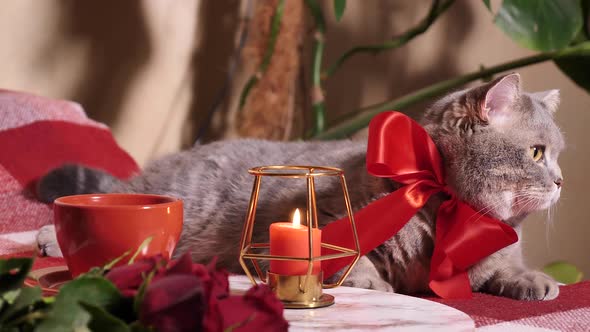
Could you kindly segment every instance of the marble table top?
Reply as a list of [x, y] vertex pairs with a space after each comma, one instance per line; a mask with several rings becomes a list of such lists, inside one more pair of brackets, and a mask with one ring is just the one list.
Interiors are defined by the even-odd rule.
[[[290, 323], [290, 331], [423, 331], [475, 331], [474, 321], [466, 314], [453, 308], [434, 302], [410, 296], [349, 287], [339, 287], [323, 291], [335, 297], [335, 304], [329, 307], [313, 309], [285, 309], [285, 317]], [[230, 276], [230, 285], [233, 290], [248, 290], [252, 285], [246, 276]]]

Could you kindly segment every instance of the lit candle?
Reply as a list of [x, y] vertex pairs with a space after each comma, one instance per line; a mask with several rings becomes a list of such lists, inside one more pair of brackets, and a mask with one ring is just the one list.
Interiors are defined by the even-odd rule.
[[[278, 256], [287, 256], [305, 258], [309, 258], [309, 242], [308, 227], [300, 224], [300, 214], [299, 209], [296, 209], [291, 222], [276, 222], [271, 224], [270, 229], [270, 254]], [[270, 260], [270, 272], [282, 275], [303, 275], [307, 274], [308, 266], [308, 261], [303, 261]], [[321, 230], [316, 228], [312, 228], [313, 257], [321, 256]], [[313, 262], [312, 274], [320, 273], [321, 261]]]

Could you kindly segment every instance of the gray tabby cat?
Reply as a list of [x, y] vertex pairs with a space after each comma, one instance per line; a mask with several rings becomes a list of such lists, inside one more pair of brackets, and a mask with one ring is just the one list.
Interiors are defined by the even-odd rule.
[[[70, 165], [54, 170], [40, 182], [39, 191], [41, 197], [47, 202], [66, 194], [98, 192], [120, 192], [153, 193], [176, 196], [185, 200], [184, 228], [175, 255], [191, 250], [194, 261], [206, 263], [214, 256], [218, 256], [220, 264], [232, 272], [242, 273], [238, 262], [239, 243], [253, 179], [246, 171], [253, 166], [280, 164], [289, 165], [329, 165], [345, 169], [354, 211], [396, 189], [398, 185], [390, 180], [369, 176], [365, 169], [365, 143], [347, 140], [326, 142], [298, 142], [284, 143], [255, 140], [234, 140], [201, 145], [156, 161], [146, 167], [142, 174], [124, 183], [101, 171]], [[559, 92], [555, 90], [537, 93], [521, 93], [519, 74], [511, 74], [484, 85], [450, 94], [437, 102], [425, 113], [422, 124], [434, 140], [444, 159], [447, 181], [460, 198], [472, 205], [475, 209], [501, 220], [521, 234], [521, 222], [531, 212], [547, 208], [558, 200], [563, 182], [557, 159], [564, 146], [562, 135], [553, 118], [559, 102]], [[431, 198], [427, 205], [402, 228], [400, 232], [360, 260], [346, 281], [344, 285], [394, 292], [411, 293], [428, 291], [428, 279], [430, 259], [432, 253], [436, 212], [444, 197], [440, 194]], [[555, 281], [541, 272], [528, 269], [523, 262], [520, 243], [515, 243], [484, 259], [468, 271], [473, 290], [519, 299], [534, 300], [550, 300], [557, 297], [559, 289]], [[289, 220], [289, 215], [296, 207], [305, 208], [305, 181], [287, 179], [263, 178], [254, 236], [255, 242], [267, 242], [264, 235], [271, 221]], [[319, 222], [324, 224], [342, 217], [345, 213], [342, 194], [336, 181], [317, 180]], [[52, 225], [42, 229], [38, 237], [39, 247], [49, 254], [60, 255]]]

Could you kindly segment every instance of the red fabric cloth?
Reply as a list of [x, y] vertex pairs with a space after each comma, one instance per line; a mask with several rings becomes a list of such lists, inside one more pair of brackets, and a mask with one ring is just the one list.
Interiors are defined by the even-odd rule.
[[[364, 255], [380, 245], [393, 236], [425, 205], [431, 195], [442, 192], [450, 197], [441, 204], [437, 214], [435, 246], [430, 268], [430, 288], [441, 298], [470, 298], [471, 288], [467, 274], [468, 268], [489, 255], [517, 241], [517, 234], [512, 228], [500, 221], [478, 213], [466, 203], [458, 199], [445, 182], [442, 159], [433, 141], [422, 127], [404, 114], [396, 112], [383, 112], [373, 118], [370, 124], [366, 162], [368, 172], [373, 175], [391, 179], [405, 186], [359, 210], [354, 216], [360, 247], [360, 254]], [[322, 241], [342, 247], [355, 248], [355, 243], [347, 217], [329, 224], [322, 231]], [[343, 259], [322, 261], [322, 268], [326, 276], [330, 276], [348, 264], [351, 260]], [[328, 248], [323, 254], [330, 253]]]
[[47, 98], [19, 92], [0, 90], [0, 255], [7, 255], [31, 250], [34, 245], [35, 235], [38, 228], [52, 222], [53, 216], [50, 205], [40, 203], [33, 197], [30, 189], [36, 180], [48, 171], [65, 163], [80, 163], [107, 171], [122, 178], [127, 178], [139, 170], [134, 160], [116, 144], [108, 128], [104, 125], [88, 119], [79, 105], [72, 102]]

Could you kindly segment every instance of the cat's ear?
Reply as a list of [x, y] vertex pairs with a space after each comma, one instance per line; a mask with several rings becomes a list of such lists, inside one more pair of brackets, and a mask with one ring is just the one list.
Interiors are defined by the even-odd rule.
[[554, 90], [551, 90], [540, 92], [533, 93], [533, 96], [544, 103], [547, 109], [548, 110], [552, 113], [556, 112], [558, 108], [560, 101], [560, 91], [556, 89], [552, 89]]
[[481, 112], [480, 117], [490, 124], [500, 125], [510, 118], [512, 106], [519, 96], [520, 94], [520, 75], [517, 73], [512, 73], [496, 80], [491, 83], [485, 95], [485, 97], [481, 105]]

